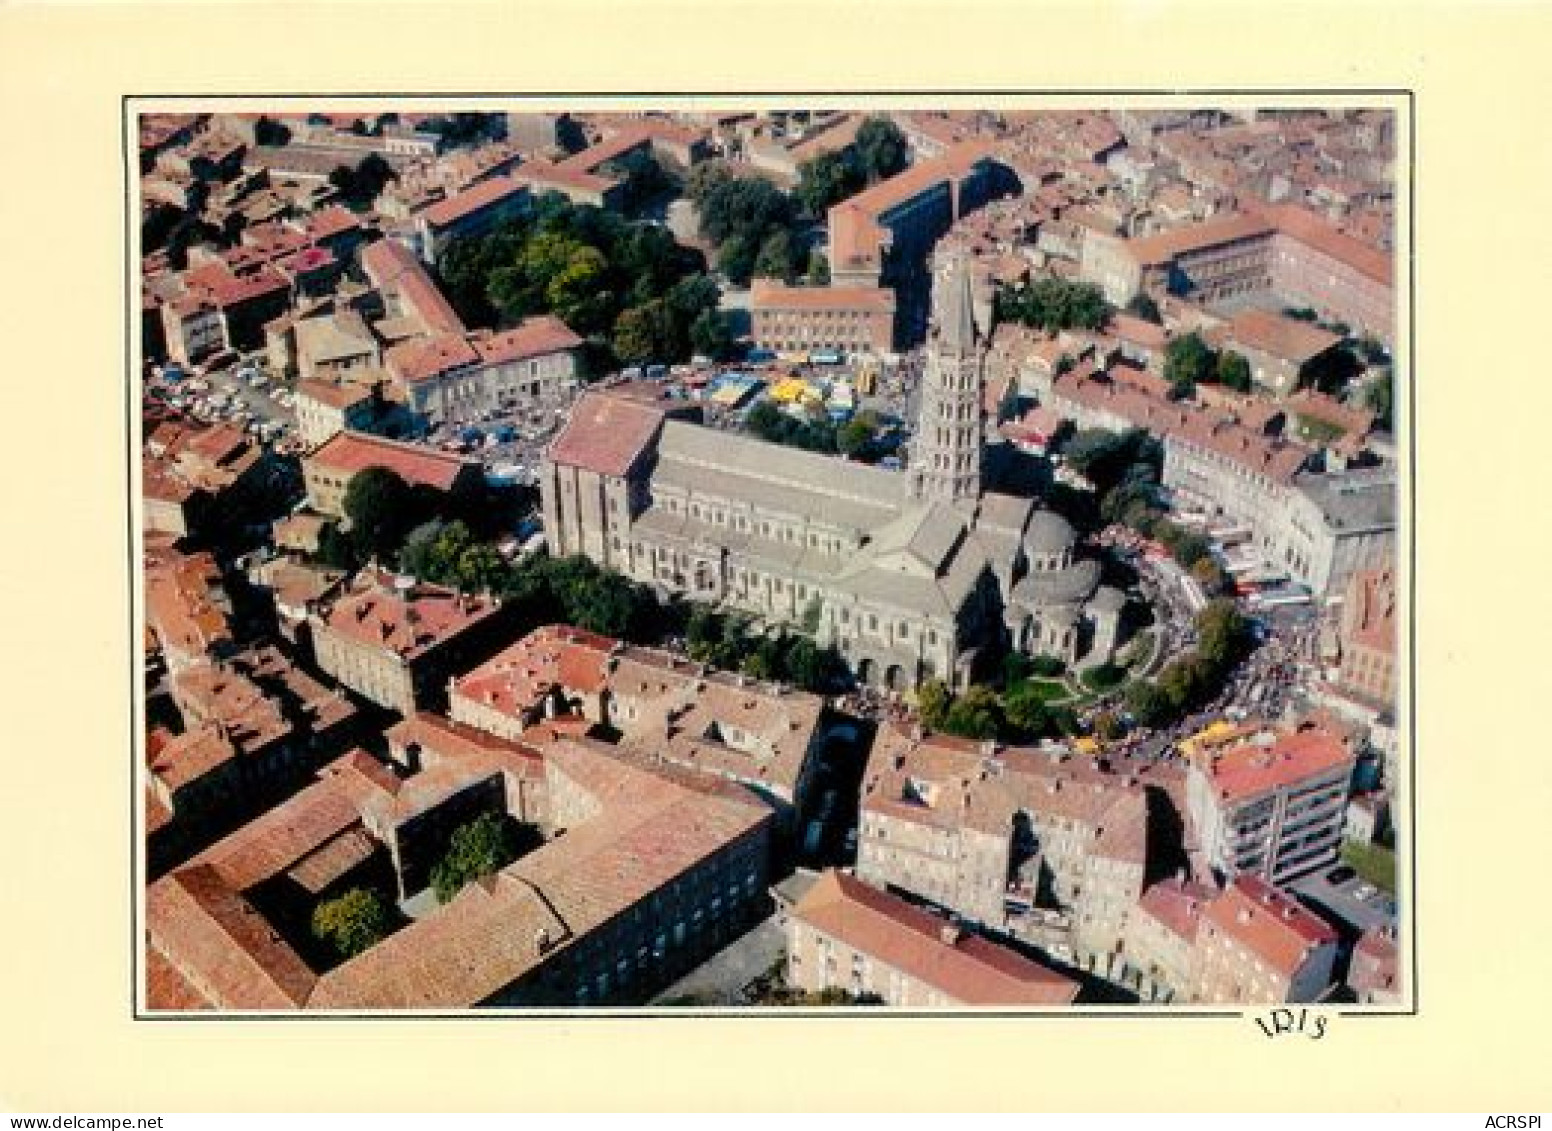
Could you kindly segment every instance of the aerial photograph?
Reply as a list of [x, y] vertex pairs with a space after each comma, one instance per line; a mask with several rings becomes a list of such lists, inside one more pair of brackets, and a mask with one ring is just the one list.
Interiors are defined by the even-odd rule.
[[133, 772], [136, 1014], [597, 1013], [1243, 1011], [1295, 1003], [1397, 1013], [1412, 1007], [1409, 778], [1406, 368], [1407, 280], [1397, 255], [1409, 188], [1398, 105], [1103, 104], [1086, 107], [554, 107], [361, 100], [129, 104], [132, 379], [139, 703]]

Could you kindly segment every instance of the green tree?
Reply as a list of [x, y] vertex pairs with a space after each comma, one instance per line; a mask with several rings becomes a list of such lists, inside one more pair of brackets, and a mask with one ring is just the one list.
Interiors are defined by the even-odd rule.
[[1169, 698], [1159, 686], [1149, 680], [1139, 679], [1127, 685], [1123, 697], [1126, 710], [1139, 725], [1150, 728], [1163, 724], [1171, 715], [1171, 706]]
[[668, 360], [673, 338], [672, 316], [663, 300], [654, 300], [623, 312], [615, 326], [613, 344], [616, 355], [624, 362], [631, 364]]
[[1387, 369], [1369, 381], [1364, 390], [1364, 404], [1374, 412], [1376, 425], [1387, 432], [1393, 428], [1393, 377]]
[[806, 691], [820, 693], [830, 690], [843, 665], [839, 655], [831, 648], [821, 648], [808, 636], [798, 636], [792, 643], [785, 656], [785, 668], [787, 677], [793, 684]]
[[865, 454], [869, 449], [877, 432], [878, 419], [875, 413], [865, 410], [858, 413], [838, 430], [836, 440], [839, 451], [846, 456], [854, 458]]
[[763, 241], [753, 267], [753, 274], [762, 277], [779, 279], [789, 284], [796, 276], [796, 252], [790, 232], [783, 228], [772, 231]]
[[1024, 681], [1014, 684], [1005, 694], [1002, 701], [1002, 713], [1007, 723], [1017, 731], [1024, 735], [1035, 737], [1048, 733], [1052, 725], [1052, 719], [1046, 697], [1031, 683]]
[[1105, 711], [1098, 714], [1094, 720], [1094, 734], [1104, 741], [1109, 742], [1114, 741], [1122, 736], [1123, 728], [1119, 718], [1112, 711]]
[[351, 539], [360, 553], [387, 561], [392, 559], [412, 525], [411, 514], [412, 494], [408, 485], [395, 471], [379, 466], [370, 466], [355, 474], [347, 486], [343, 500], [343, 509], [350, 522]]
[[577, 244], [560, 267], [550, 274], [545, 284], [545, 298], [550, 310], [576, 329], [583, 329], [581, 316], [598, 309], [599, 294], [608, 287], [608, 264], [602, 253], [595, 248]]
[[1172, 712], [1178, 714], [1188, 709], [1196, 703], [1209, 684], [1205, 668], [1199, 656], [1193, 653], [1187, 653], [1167, 665], [1158, 676], [1157, 685], [1164, 694]]
[[1060, 657], [1045, 654], [1039, 654], [1030, 658], [1029, 665], [1030, 673], [1038, 677], [1053, 678], [1061, 676], [1066, 670], [1066, 664]]
[[823, 603], [820, 597], [816, 595], [808, 600], [804, 607], [800, 620], [804, 632], [811, 636], [818, 632], [822, 621], [823, 611]]
[[807, 280], [810, 286], [825, 286], [830, 283], [831, 275], [829, 262], [824, 253], [817, 248], [810, 250], [807, 266]]
[[924, 726], [932, 730], [942, 730], [952, 701], [952, 697], [946, 685], [940, 679], [929, 679], [921, 684], [916, 693], [918, 713]]
[[799, 181], [793, 193], [809, 217], [822, 218], [830, 207], [854, 194], [866, 184], [867, 178], [854, 152], [831, 151], [804, 162], [799, 167]]
[[432, 869], [431, 877], [432, 886], [439, 903], [447, 903], [468, 883], [494, 873], [516, 858], [520, 847], [511, 824], [500, 815], [486, 813], [455, 830], [450, 840], [448, 851]]
[[762, 177], [752, 176], [718, 181], [707, 191], [700, 203], [701, 230], [708, 237], [719, 244], [735, 235], [742, 235], [757, 247], [771, 230], [788, 227], [793, 217], [792, 203], [774, 184]]
[[323, 527], [319, 540], [318, 561], [329, 567], [352, 572], [360, 566], [361, 561], [352, 538], [335, 523], [330, 523]]
[[893, 121], [886, 117], [875, 115], [867, 118], [858, 129], [854, 145], [863, 175], [869, 184], [894, 176], [907, 166], [908, 145], [902, 131]]
[[1191, 574], [1202, 587], [1205, 593], [1210, 596], [1215, 596], [1224, 591], [1227, 585], [1227, 575], [1221, 566], [1209, 555], [1198, 558], [1190, 567]]
[[1248, 361], [1237, 352], [1225, 350], [1218, 355], [1216, 363], [1216, 379], [1219, 384], [1239, 392], [1248, 392], [1251, 387], [1251, 373]]
[[445, 525], [440, 519], [433, 519], [410, 530], [405, 538], [398, 557], [400, 571], [427, 580], [440, 580], [433, 576], [433, 557], [436, 543]]
[[1042, 329], [1050, 333], [1075, 328], [1098, 330], [1106, 325], [1110, 317], [1110, 308], [1101, 291], [1092, 284], [1056, 278], [1040, 278], [1016, 287], [1005, 285], [998, 290], [994, 305], [998, 321], [1017, 322]]
[[1250, 644], [1250, 633], [1248, 624], [1231, 599], [1221, 598], [1209, 602], [1194, 618], [1198, 636], [1197, 653], [1209, 664], [1221, 671], [1241, 660]]
[[757, 252], [757, 247], [750, 238], [743, 235], [733, 235], [720, 244], [717, 254], [717, 266], [724, 276], [737, 286], [747, 286], [754, 271]]
[[487, 543], [477, 543], [466, 548], [459, 556], [455, 574], [457, 587], [466, 592], [498, 592], [507, 570], [507, 564], [495, 547]]
[[1171, 395], [1178, 399], [1189, 397], [1197, 384], [1207, 383], [1216, 372], [1216, 361], [1214, 353], [1198, 333], [1192, 332], [1171, 340], [1166, 348], [1164, 376], [1171, 386]]
[[981, 739], [994, 737], [1000, 729], [1001, 706], [994, 691], [984, 685], [973, 685], [962, 695], [956, 698], [949, 708], [943, 723], [943, 731], [966, 738]]
[[340, 958], [347, 959], [364, 951], [389, 934], [393, 927], [394, 915], [389, 904], [373, 889], [353, 888], [335, 898], [319, 904], [311, 915], [311, 930], [314, 937], [331, 947]]
[[723, 361], [732, 356], [736, 343], [727, 315], [717, 310], [708, 309], [701, 311], [690, 325], [690, 340], [695, 353], [710, 358], [715, 361]]
[[714, 658], [722, 638], [721, 617], [708, 606], [698, 604], [692, 608], [686, 626], [686, 650], [690, 657], [698, 662], [707, 663]]
[[1144, 320], [1156, 324], [1162, 324], [1162, 317], [1157, 302], [1151, 297], [1144, 293], [1139, 293], [1130, 300], [1126, 307], [1127, 313]]

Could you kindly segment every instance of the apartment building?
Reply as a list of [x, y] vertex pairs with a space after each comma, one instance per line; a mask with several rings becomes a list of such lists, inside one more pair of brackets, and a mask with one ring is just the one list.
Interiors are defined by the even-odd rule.
[[918, 1008], [1022, 1006], [1031, 1007], [1071, 1005], [1080, 987], [1075, 980], [833, 868], [820, 874], [801, 872], [772, 891], [778, 902], [778, 921], [786, 927], [786, 979], [788, 986], [811, 993], [837, 988], [858, 997], [874, 995], [890, 1006]]
[[362, 571], [343, 595], [321, 603], [308, 617], [318, 667], [344, 685], [381, 706], [405, 714], [444, 702], [448, 677], [482, 662], [498, 645], [506, 620], [498, 603], [488, 596], [474, 596], [369, 569]]
[[1214, 868], [1226, 876], [1255, 875], [1279, 886], [1335, 861], [1342, 840], [1347, 799], [1357, 756], [1338, 735], [1312, 724], [1281, 734], [1263, 733], [1237, 745], [1197, 755], [1187, 774], [1187, 802], [1193, 827]]
[[882, 354], [893, 350], [895, 296], [889, 289], [876, 287], [789, 287], [769, 279], [755, 279], [750, 298], [752, 340], [762, 348], [783, 352], [835, 351], [845, 354]]

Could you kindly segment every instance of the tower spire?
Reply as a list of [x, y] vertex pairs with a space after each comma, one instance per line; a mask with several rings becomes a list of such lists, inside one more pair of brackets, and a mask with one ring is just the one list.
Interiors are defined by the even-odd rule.
[[976, 502], [981, 492], [982, 430], [982, 352], [977, 339], [968, 257], [957, 253], [934, 282], [933, 314], [937, 332], [929, 338], [923, 374], [918, 421], [911, 447], [911, 487], [916, 498], [957, 504]]
[[939, 328], [939, 344], [942, 349], [966, 353], [974, 349], [977, 341], [971, 278], [967, 256], [958, 252], [950, 261], [941, 284], [937, 289], [934, 316]]

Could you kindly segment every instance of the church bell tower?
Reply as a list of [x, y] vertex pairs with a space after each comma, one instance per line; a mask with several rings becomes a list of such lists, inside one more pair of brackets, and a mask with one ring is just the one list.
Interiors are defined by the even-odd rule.
[[983, 415], [982, 410], [984, 353], [977, 339], [968, 259], [958, 254], [934, 281], [933, 320], [921, 383], [918, 421], [910, 452], [911, 493], [920, 500], [972, 505], [981, 496], [982, 482]]

